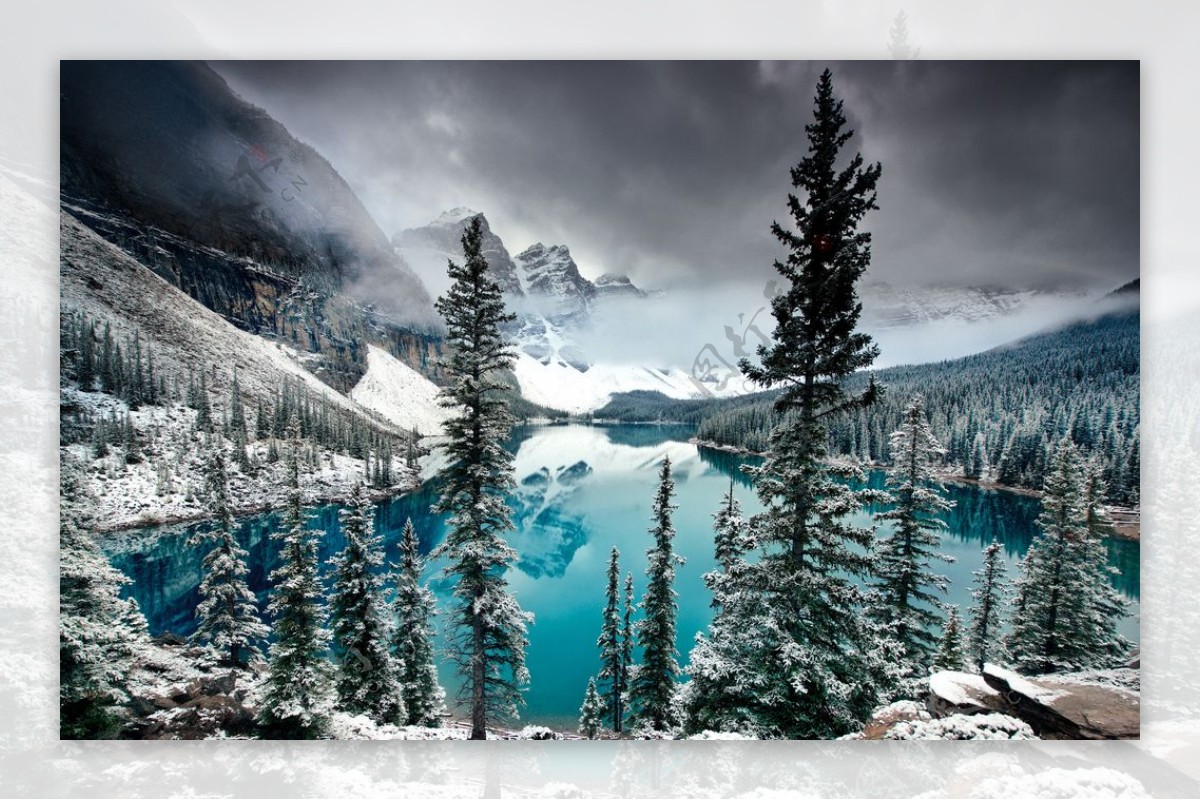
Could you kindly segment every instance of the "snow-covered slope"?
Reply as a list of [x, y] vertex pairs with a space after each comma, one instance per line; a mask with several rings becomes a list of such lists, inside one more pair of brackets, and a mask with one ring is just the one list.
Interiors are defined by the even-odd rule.
[[429, 380], [382, 349], [371, 345], [367, 355], [368, 371], [351, 392], [351, 398], [364, 407], [371, 409], [402, 428], [416, 430], [423, 435], [441, 435], [443, 423], [451, 414], [436, 401], [440, 389]]

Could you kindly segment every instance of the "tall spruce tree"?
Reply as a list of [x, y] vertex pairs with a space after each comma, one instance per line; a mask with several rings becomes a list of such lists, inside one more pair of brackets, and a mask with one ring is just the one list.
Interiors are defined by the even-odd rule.
[[364, 714], [379, 723], [399, 724], [407, 718], [400, 681], [400, 672], [390, 649], [391, 631], [379, 568], [383, 562], [382, 546], [374, 528], [372, 503], [362, 484], [353, 485], [348, 508], [340, 512], [344, 549], [330, 561], [334, 568], [334, 583], [330, 604], [330, 617], [337, 676], [335, 685], [340, 707], [353, 714]]
[[434, 596], [422, 583], [423, 561], [419, 553], [418, 540], [411, 519], [406, 519], [400, 546], [401, 560], [397, 577], [396, 595], [393, 604], [394, 629], [392, 651], [400, 666], [400, 680], [406, 714], [405, 724], [430, 726], [438, 723], [444, 710], [445, 692], [439, 683], [434, 657], [432, 619], [436, 612]]
[[984, 550], [984, 559], [981, 567], [973, 572], [974, 577], [973, 600], [970, 610], [971, 621], [966, 644], [968, 657], [978, 670], [982, 671], [985, 663], [998, 661], [1003, 651], [1002, 641], [1003, 610], [1008, 598], [1008, 589], [1005, 581], [1007, 568], [1003, 556], [1003, 546], [994, 539]]
[[474, 218], [462, 236], [464, 264], [449, 263], [450, 290], [435, 303], [446, 324], [446, 343], [450, 352], [443, 365], [448, 382], [441, 394], [441, 403], [454, 413], [445, 425], [449, 463], [443, 473], [443, 489], [434, 510], [447, 516], [448, 534], [435, 553], [448, 561], [444, 574], [454, 582], [455, 606], [451, 613], [448, 649], [462, 676], [461, 698], [471, 710], [472, 739], [484, 739], [489, 718], [517, 715], [529, 677], [525, 662], [527, 626], [532, 620], [509, 591], [505, 574], [516, 558], [504, 535], [515, 528], [505, 498], [513, 486], [511, 454], [502, 447], [512, 425], [500, 372], [512, 367], [514, 356], [499, 327], [516, 316], [505, 313], [503, 295], [482, 254], [481, 218]]
[[1098, 661], [1114, 660], [1128, 652], [1130, 645], [1119, 633], [1119, 623], [1129, 612], [1129, 603], [1113, 585], [1113, 578], [1121, 573], [1119, 569], [1109, 564], [1106, 539], [1116, 533], [1105, 504], [1108, 489], [1102, 464], [1095, 458], [1084, 463], [1084, 484], [1083, 493], [1088, 535], [1083, 556], [1088, 581], [1086, 591], [1089, 598], [1089, 613], [1093, 622], [1086, 630], [1090, 637], [1089, 650], [1095, 654]]
[[1123, 609], [1108, 583], [1109, 575], [1101, 538], [1090, 529], [1088, 474], [1074, 444], [1065, 437], [1052, 452], [1042, 499], [1043, 511], [1036, 522], [1041, 530], [1023, 560], [1011, 630], [1007, 640], [1008, 649], [1019, 671], [1034, 674], [1104, 666], [1127, 646], [1115, 631]]
[[603, 614], [602, 631], [597, 643], [602, 664], [599, 678], [607, 687], [603, 695], [606, 707], [611, 716], [611, 729], [619, 734], [623, 729], [624, 711], [623, 696], [626, 688], [624, 684], [625, 668], [621, 638], [620, 601], [619, 550], [613, 546], [607, 571], [606, 602]]
[[624, 708], [628, 709], [628, 689], [634, 665], [635, 635], [633, 617], [635, 607], [633, 574], [627, 571], [624, 584], [624, 596], [621, 631], [622, 685], [625, 689], [622, 699]]
[[228, 474], [223, 446], [218, 443], [212, 448], [206, 468], [205, 482], [214, 524], [212, 529], [196, 534], [189, 542], [190, 546], [212, 545], [203, 560], [204, 575], [199, 588], [201, 600], [196, 609], [198, 624], [192, 639], [211, 648], [220, 663], [232, 667], [245, 666], [251, 660], [262, 655], [262, 646], [270, 632], [259, 616], [257, 601], [246, 580], [248, 554], [237, 539], [228, 484]]
[[786, 283], [771, 302], [775, 326], [772, 344], [758, 347], [759, 366], [742, 359], [741, 370], [760, 387], [781, 389], [774, 404], [779, 421], [770, 434], [768, 458], [751, 473], [765, 510], [751, 520], [761, 556], [742, 581], [742, 589], [755, 594], [760, 613], [745, 650], [757, 654], [751, 666], [762, 692], [748, 722], [766, 734], [790, 738], [835, 738], [858, 727], [876, 705], [892, 680], [890, 656], [874, 628], [862, 615], [863, 598], [853, 579], [868, 573], [872, 531], [847, 524], [843, 519], [870, 498], [836, 477], [863, 477], [860, 469], [828, 465], [826, 419], [873, 403], [879, 392], [872, 380], [861, 394], [848, 395], [842, 380], [871, 364], [879, 351], [868, 335], [855, 331], [861, 311], [855, 286], [870, 262], [870, 233], [858, 231], [866, 212], [877, 208], [875, 187], [881, 172], [880, 164], [864, 167], [860, 154], [838, 167], [840, 152], [851, 137], [828, 70], [818, 80], [813, 123], [807, 125], [808, 152], [790, 174], [797, 192], [786, 200], [795, 228], [772, 223], [772, 231], [789, 253], [774, 266]]
[[318, 572], [319, 558], [317, 534], [306, 525], [299, 477], [301, 454], [299, 426], [294, 420], [288, 425], [287, 480], [287, 500], [282, 528], [271, 533], [281, 548], [281, 564], [270, 576], [273, 587], [268, 609], [272, 617], [275, 640], [270, 647], [267, 672], [259, 718], [268, 735], [278, 738], [313, 738], [325, 732], [334, 698], [330, 682], [330, 662], [326, 659], [330, 637], [326, 629], [322, 587]]
[[60, 589], [59, 612], [60, 648], [60, 737], [66, 739], [111, 738], [121, 729], [117, 709], [129, 699], [127, 684], [137, 648], [144, 640], [144, 621], [131, 625], [131, 617], [141, 615], [120, 599], [120, 588], [131, 581], [109, 564], [87, 528], [88, 521], [80, 511], [79, 480], [74, 471], [64, 468], [61, 485], [60, 530]]
[[890, 631], [903, 650], [911, 675], [922, 676], [937, 643], [937, 634], [932, 630], [939, 620], [940, 596], [946, 592], [949, 580], [931, 571], [931, 561], [952, 562], [952, 558], [938, 551], [945, 522], [937, 516], [954, 506], [941, 492], [942, 487], [934, 472], [935, 463], [945, 452], [933, 433], [926, 416], [923, 398], [918, 395], [909, 404], [900, 427], [890, 437], [891, 466], [887, 469], [887, 487], [894, 501], [894, 507], [874, 515], [877, 520], [891, 525], [891, 530], [877, 541], [874, 587], [879, 599], [871, 611]]
[[659, 483], [652, 509], [653, 527], [649, 530], [655, 542], [647, 552], [647, 588], [642, 602], [643, 618], [636, 625], [637, 644], [642, 648], [642, 660], [631, 677], [630, 688], [630, 703], [635, 723], [659, 731], [668, 730], [674, 723], [672, 707], [679, 671], [675, 641], [678, 607], [674, 585], [676, 568], [684, 560], [674, 552], [675, 532], [672, 521], [674, 488], [670, 460], [668, 456], [663, 461], [659, 474]]

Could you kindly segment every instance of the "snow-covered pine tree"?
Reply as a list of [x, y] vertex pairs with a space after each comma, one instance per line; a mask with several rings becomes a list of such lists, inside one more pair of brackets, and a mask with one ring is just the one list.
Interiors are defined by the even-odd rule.
[[676, 678], [679, 673], [675, 643], [678, 607], [674, 585], [676, 567], [684, 562], [674, 551], [675, 532], [671, 517], [677, 506], [673, 505], [674, 485], [669, 457], [665, 457], [659, 473], [659, 483], [652, 509], [653, 526], [649, 531], [655, 542], [647, 552], [647, 588], [642, 602], [643, 618], [635, 626], [638, 644], [642, 650], [642, 660], [630, 681], [629, 700], [635, 725], [649, 727], [656, 731], [666, 731], [677, 721], [672, 718], [672, 701], [677, 688]]
[[705, 580], [713, 594], [713, 604], [718, 608], [722, 605], [718, 590], [711, 584], [722, 572], [728, 573], [733, 565], [754, 545], [749, 537], [748, 526], [734, 493], [734, 483], [731, 478], [729, 490], [721, 507], [714, 516], [714, 553], [720, 572], [706, 574]]
[[749, 710], [755, 706], [754, 676], [746, 669], [753, 661], [752, 649], [758, 645], [754, 630], [758, 622], [754, 596], [744, 590], [744, 583], [749, 577], [748, 566], [743, 556], [753, 546], [731, 483], [730, 489], [719, 510], [714, 516], [715, 552], [718, 568], [705, 574], [703, 579], [712, 594], [712, 603], [716, 612], [706, 634], [698, 633], [685, 672], [691, 679], [685, 686], [683, 706], [685, 731], [690, 734], [712, 731], [744, 732], [748, 727]]
[[60, 589], [59, 612], [60, 644], [60, 737], [66, 739], [109, 738], [117, 734], [121, 723], [115, 711], [128, 699], [127, 684], [137, 647], [143, 643], [144, 619], [138, 625], [130, 625], [131, 608], [120, 597], [120, 588], [131, 581], [109, 564], [86, 527], [87, 521], [79, 511], [78, 478], [69, 468], [64, 467], [61, 483], [60, 530]]
[[611, 551], [607, 573], [606, 602], [603, 614], [602, 631], [597, 643], [599, 649], [602, 667], [598, 677], [608, 686], [603, 696], [612, 722], [611, 727], [614, 732], [620, 733], [623, 727], [624, 713], [623, 696], [626, 688], [624, 684], [625, 668], [621, 638], [619, 564], [619, 550], [614, 546]]
[[1120, 574], [1117, 568], [1109, 565], [1106, 539], [1115, 533], [1113, 523], [1105, 504], [1108, 488], [1103, 476], [1103, 466], [1096, 458], [1084, 463], [1084, 481], [1083, 494], [1085, 510], [1085, 524], [1088, 534], [1083, 553], [1091, 624], [1084, 628], [1090, 639], [1087, 648], [1100, 660], [1116, 660], [1128, 652], [1130, 645], [1119, 633], [1119, 623], [1128, 614], [1129, 604], [1112, 583], [1112, 577]]
[[932, 571], [930, 562], [954, 560], [938, 550], [945, 522], [936, 516], [954, 507], [941, 493], [942, 486], [934, 472], [935, 462], [945, 452], [933, 433], [926, 416], [923, 398], [919, 394], [909, 403], [900, 427], [890, 435], [891, 464], [887, 471], [887, 487], [894, 501], [893, 507], [874, 516], [879, 521], [891, 524], [891, 530], [877, 541], [875, 548], [875, 575], [872, 580], [877, 599], [871, 614], [884, 625], [902, 648], [911, 675], [922, 676], [937, 643], [937, 635], [931, 630], [941, 618], [937, 611], [949, 582], [947, 578]]
[[1089, 529], [1088, 474], [1073, 443], [1065, 437], [1052, 452], [1042, 498], [1043, 509], [1037, 523], [1041, 530], [1026, 555], [1018, 585], [1017, 600], [1007, 647], [1019, 671], [1035, 674], [1103, 666], [1126, 647], [1114, 631], [1121, 612], [1110, 604], [1114, 596], [1108, 584], [1107, 562], [1096, 555], [1104, 545]]
[[762, 388], [782, 387], [773, 405], [779, 421], [771, 432], [767, 460], [751, 473], [765, 510], [751, 520], [761, 555], [742, 582], [742, 590], [754, 593], [760, 613], [753, 631], [759, 638], [751, 666], [761, 693], [749, 724], [784, 738], [830, 738], [858, 729], [892, 682], [890, 652], [872, 624], [862, 616], [863, 597], [853, 578], [869, 573], [872, 530], [848, 525], [843, 518], [862, 507], [871, 495], [853, 489], [838, 477], [866, 477], [850, 464], [836, 468], [827, 463], [827, 418], [871, 405], [880, 392], [872, 380], [860, 394], [848, 395], [842, 381], [872, 363], [879, 351], [868, 335], [855, 330], [861, 311], [855, 287], [870, 261], [870, 234], [857, 229], [868, 211], [877, 207], [875, 188], [881, 169], [878, 164], [864, 167], [861, 155], [854, 155], [838, 170], [839, 152], [851, 137], [827, 69], [818, 80], [814, 121], [806, 127], [810, 151], [791, 172], [792, 183], [801, 195], [789, 194], [787, 203], [795, 229], [772, 223], [772, 232], [790, 252], [774, 266], [787, 283], [771, 302], [775, 326], [772, 344], [758, 347], [761, 366], [742, 359], [740, 369]]
[[588, 739], [595, 739], [601, 729], [605, 715], [605, 702], [596, 689], [596, 682], [594, 678], [589, 678], [588, 684], [583, 703], [580, 709], [578, 732]]
[[1002, 545], [994, 539], [984, 550], [984, 559], [981, 567], [973, 572], [974, 577], [973, 600], [970, 610], [971, 620], [966, 643], [968, 659], [980, 672], [986, 662], [998, 662], [1003, 651], [1001, 631], [1003, 623], [1002, 615], [1008, 596], [1008, 589], [1005, 581], [1006, 571]]
[[624, 584], [624, 597], [621, 632], [622, 685], [625, 689], [622, 699], [624, 708], [628, 709], [629, 702], [628, 690], [634, 669], [634, 659], [635, 637], [633, 618], [635, 607], [633, 574], [627, 571]]
[[210, 549], [203, 559], [204, 574], [199, 589], [201, 600], [196, 609], [198, 623], [192, 641], [207, 645], [221, 664], [232, 667], [241, 667], [262, 656], [262, 645], [271, 633], [260, 617], [255, 595], [249, 588], [246, 578], [248, 553], [238, 543], [228, 484], [228, 475], [223, 445], [217, 442], [212, 449], [206, 466], [205, 485], [214, 522], [211, 529], [196, 534], [188, 543], [193, 547], [209, 544]]
[[434, 511], [447, 515], [448, 533], [435, 554], [448, 560], [444, 575], [453, 581], [456, 604], [451, 613], [448, 649], [462, 676], [461, 698], [471, 710], [473, 739], [485, 739], [488, 720], [497, 716], [515, 716], [523, 700], [522, 691], [529, 679], [525, 661], [527, 626], [532, 620], [509, 591], [505, 575], [516, 557], [504, 536], [514, 528], [505, 497], [513, 486], [511, 454], [502, 447], [512, 424], [500, 372], [512, 367], [514, 356], [499, 328], [516, 317], [505, 312], [503, 295], [482, 254], [481, 218], [475, 217], [462, 236], [464, 264], [449, 263], [450, 290], [435, 303], [446, 324], [446, 342], [449, 353], [443, 364], [448, 381], [439, 399], [453, 414], [445, 424], [449, 464], [442, 473], [443, 489]]
[[330, 602], [330, 618], [337, 675], [335, 685], [340, 707], [351, 714], [363, 714], [381, 724], [400, 724], [406, 717], [398, 667], [389, 649], [391, 634], [379, 568], [383, 561], [381, 543], [374, 530], [373, 509], [369, 496], [360, 482], [352, 487], [349, 507], [340, 512], [341, 529], [345, 542], [343, 550], [329, 562], [334, 566], [334, 584]]
[[436, 612], [434, 596], [422, 583], [423, 561], [419, 553], [417, 535], [409, 518], [405, 524], [400, 545], [401, 560], [397, 577], [396, 595], [393, 604], [393, 629], [392, 652], [400, 666], [400, 679], [406, 714], [405, 724], [431, 726], [438, 723], [444, 710], [445, 692], [439, 683], [434, 657], [432, 619]]
[[970, 456], [965, 473], [966, 477], [978, 480], [983, 478], [988, 468], [986, 449], [986, 441], [983, 431], [976, 433], [973, 442]]
[[936, 653], [933, 657], [931, 666], [937, 670], [948, 670], [959, 671], [963, 669], [966, 661], [964, 652], [961, 625], [956, 605], [950, 605]]
[[313, 738], [325, 732], [334, 699], [330, 679], [331, 666], [326, 657], [330, 638], [324, 624], [323, 590], [318, 572], [319, 556], [316, 532], [307, 527], [299, 479], [301, 445], [298, 423], [294, 420], [288, 426], [287, 474], [288, 496], [282, 528], [270, 534], [281, 546], [281, 564], [270, 576], [273, 585], [269, 607], [276, 639], [269, 649], [268, 671], [258, 718], [268, 734], [276, 738]]

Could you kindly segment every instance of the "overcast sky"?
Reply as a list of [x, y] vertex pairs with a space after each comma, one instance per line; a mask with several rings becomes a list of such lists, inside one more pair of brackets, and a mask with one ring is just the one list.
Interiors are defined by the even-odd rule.
[[1028, 288], [1050, 285], [1113, 287], [1138, 275], [1139, 223], [1139, 70], [1137, 62], [876, 62], [232, 62], [212, 64], [242, 96], [264, 108], [327, 157], [349, 182], [386, 233], [426, 224], [444, 210], [464, 205], [483, 212], [514, 255], [535, 241], [568, 244], [585, 275], [626, 272], [640, 285], [659, 288], [746, 281], [762, 286], [780, 249], [768, 230], [772, 219], [784, 219], [789, 168], [804, 154], [816, 75], [828, 65], [856, 135], [849, 146], [883, 165], [878, 210], [867, 217], [875, 238], [869, 279], [901, 283], [955, 282]]

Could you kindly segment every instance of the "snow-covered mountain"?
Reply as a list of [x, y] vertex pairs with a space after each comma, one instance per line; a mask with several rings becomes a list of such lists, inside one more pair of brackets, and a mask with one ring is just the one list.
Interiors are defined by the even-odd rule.
[[391, 238], [398, 254], [420, 274], [432, 274], [425, 270], [444, 270], [447, 259], [461, 259], [461, 234], [473, 218], [480, 217], [484, 232], [484, 253], [504, 289], [510, 308], [517, 313], [517, 321], [507, 330], [520, 355], [514, 370], [523, 396], [536, 404], [571, 413], [585, 413], [605, 405], [614, 393], [639, 390], [659, 391], [675, 399], [709, 395], [679, 368], [597, 362], [578, 341], [592, 323], [597, 309], [610, 300], [645, 300], [649, 314], [658, 295], [639, 289], [627, 276], [605, 272], [594, 281], [586, 277], [566, 245], [533, 244], [513, 258], [483, 214], [462, 207], [444, 213], [427, 226], [400, 231]]
[[879, 281], [864, 284], [861, 290], [864, 322], [876, 328], [906, 327], [947, 320], [972, 323], [1013, 315], [1029, 308], [1034, 304], [1050, 302], [1083, 302], [1092, 295], [1084, 291], [1054, 291], [992, 287], [971, 287], [944, 285], [904, 286]]
[[594, 283], [597, 298], [601, 300], [608, 298], [644, 298], [648, 293], [635, 286], [627, 276], [611, 273], [604, 273]]
[[533, 300], [534, 308], [558, 324], [567, 327], [586, 324], [589, 311], [597, 295], [597, 289], [593, 283], [582, 276], [566, 245], [547, 246], [539, 242], [531, 246], [516, 257], [527, 296]]

